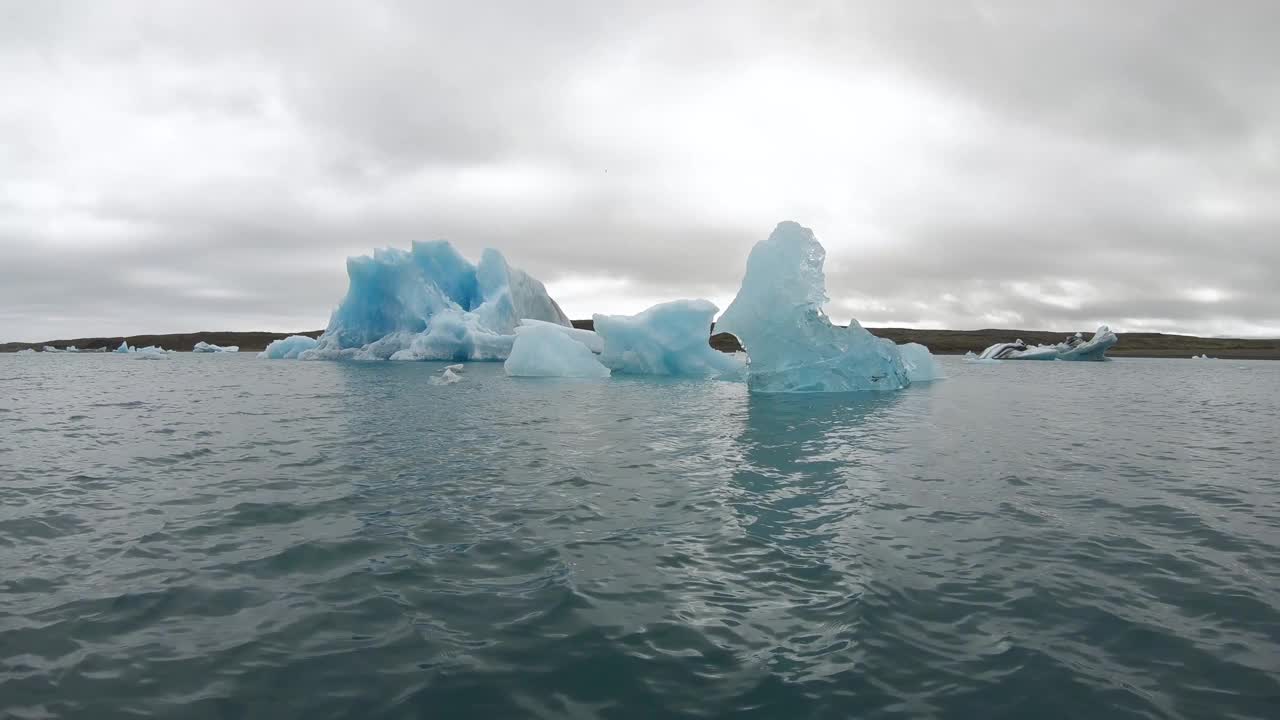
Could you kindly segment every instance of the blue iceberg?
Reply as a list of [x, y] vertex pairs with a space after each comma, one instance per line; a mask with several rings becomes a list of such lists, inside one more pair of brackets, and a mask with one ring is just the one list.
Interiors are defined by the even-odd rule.
[[563, 328], [551, 323], [523, 324], [515, 329], [516, 334], [510, 354], [503, 367], [507, 375], [518, 377], [563, 377], [602, 378], [611, 376], [610, 369], [603, 365], [588, 346]]
[[513, 266], [496, 250], [485, 250], [478, 265], [471, 264], [448, 241], [414, 242], [411, 252], [399, 249], [375, 250], [374, 255], [348, 258], [349, 290], [315, 347], [299, 353], [300, 359], [486, 360], [503, 360], [510, 354], [520, 320], [528, 318], [568, 327], [572, 324], [539, 281]]
[[[599, 354], [604, 351], [604, 339], [594, 331], [564, 326], [554, 323], [525, 318], [520, 321], [520, 327], [533, 326], [546, 326], [554, 329], [581, 343], [594, 353]], [[517, 335], [522, 331], [517, 327]]]
[[260, 353], [257, 357], [267, 359], [296, 359], [304, 352], [314, 349], [317, 344], [317, 340], [307, 336], [296, 335], [276, 340], [269, 344], [265, 350]]
[[811, 230], [791, 221], [780, 223], [769, 238], [752, 248], [740, 292], [716, 324], [716, 331], [736, 335], [748, 354], [748, 386], [753, 392], [833, 392], [898, 390], [911, 384], [913, 372], [919, 380], [937, 378], [936, 368], [923, 362], [924, 347], [908, 350], [911, 366], [905, 363], [900, 348], [889, 340], [873, 336], [854, 320], [847, 328], [835, 326], [821, 309], [827, 300], [823, 268], [826, 252]]
[[741, 378], [745, 365], [740, 357], [719, 352], [709, 345], [711, 325], [718, 309], [710, 300], [675, 300], [658, 304], [634, 316], [608, 315], [594, 315], [595, 332], [602, 338], [604, 343], [600, 361], [615, 372], [626, 374]]
[[917, 343], [905, 343], [897, 346], [909, 379], [913, 383], [935, 381], [943, 378], [941, 369], [936, 359], [925, 345]]

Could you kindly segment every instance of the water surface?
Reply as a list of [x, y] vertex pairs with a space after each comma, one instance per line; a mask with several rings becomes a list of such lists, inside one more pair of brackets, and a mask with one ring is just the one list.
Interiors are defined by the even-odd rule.
[[469, 365], [460, 385], [432, 386], [439, 364], [267, 362], [249, 356], [181, 355], [152, 363], [111, 355], [0, 355], [0, 718], [594, 718], [719, 717], [798, 718], [1280, 718], [1280, 363], [1154, 360], [976, 365], [945, 359], [949, 380], [882, 396], [751, 397], [740, 384], [627, 378], [599, 381], [507, 379], [499, 365]]

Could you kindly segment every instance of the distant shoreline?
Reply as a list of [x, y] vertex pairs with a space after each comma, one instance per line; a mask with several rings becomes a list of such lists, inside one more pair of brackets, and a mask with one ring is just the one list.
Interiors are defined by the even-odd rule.
[[[1254, 339], [1208, 338], [1158, 333], [1118, 333], [1119, 341], [1107, 354], [1114, 357], [1185, 358], [1201, 355], [1224, 359], [1280, 360], [1280, 339]], [[197, 342], [202, 341], [218, 345], [235, 345], [245, 352], [260, 352], [272, 341], [293, 335], [320, 336], [322, 329], [292, 333], [211, 331], [190, 333], [59, 339], [35, 343], [0, 343], [0, 352], [11, 353], [26, 349], [40, 350], [45, 344], [57, 347], [75, 346], [82, 350], [115, 349], [125, 340], [132, 346], [159, 346], [169, 350], [190, 351]], [[979, 352], [993, 344], [1021, 339], [1031, 344], [1058, 343], [1072, 333], [1065, 331], [1038, 331], [1011, 329], [953, 330], [923, 330], [899, 328], [867, 328], [873, 334], [901, 343], [914, 342], [926, 345], [936, 355], [959, 355], [970, 351]], [[710, 335], [710, 344], [718, 350], [731, 352], [741, 349], [735, 337], [722, 333]], [[592, 320], [574, 320], [575, 327], [593, 329]], [[1085, 331], [1086, 338], [1092, 331]]]

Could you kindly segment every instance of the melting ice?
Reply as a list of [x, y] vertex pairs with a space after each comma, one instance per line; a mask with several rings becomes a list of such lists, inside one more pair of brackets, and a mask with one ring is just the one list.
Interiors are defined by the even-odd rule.
[[196, 353], [235, 353], [239, 352], [239, 346], [220, 346], [202, 341], [198, 341], [191, 352]]
[[997, 343], [984, 350], [977, 358], [985, 360], [1053, 360], [1084, 361], [1100, 361], [1106, 359], [1105, 354], [1119, 339], [1106, 324], [1098, 328], [1093, 337], [1086, 341], [1081, 333], [1077, 333], [1058, 344], [1050, 345], [1028, 346], [1021, 338], [1011, 343]]
[[483, 360], [503, 360], [510, 354], [519, 320], [529, 318], [569, 327], [571, 322], [546, 291], [541, 282], [509, 264], [497, 250], [485, 250], [478, 265], [471, 264], [448, 241], [414, 242], [411, 252], [398, 249], [375, 250], [374, 255], [348, 258], [349, 291], [315, 346], [297, 353], [301, 359]]
[[[834, 326], [821, 309], [826, 300], [823, 249], [809, 229], [786, 221], [752, 250], [740, 292], [720, 320], [718, 330], [735, 334], [746, 348], [746, 357], [721, 353], [709, 345], [710, 329], [718, 307], [706, 300], [680, 300], [658, 304], [634, 316], [595, 315], [595, 332], [575, 328], [539, 281], [511, 265], [496, 250], [485, 250], [478, 264], [472, 264], [446, 241], [414, 243], [411, 250], [387, 249], [348, 259], [349, 290], [319, 340], [297, 335], [273, 342], [259, 357], [278, 359], [505, 360], [505, 371], [511, 376], [606, 377], [613, 373], [702, 377], [739, 380], [745, 375], [752, 391], [769, 392], [892, 390], [940, 377], [937, 364], [925, 346], [914, 344], [900, 346], [870, 334], [854, 320], [848, 328]], [[456, 382], [460, 375], [448, 369], [436, 382]]]
[[895, 390], [908, 386], [913, 381], [937, 378], [937, 370], [924, 346], [908, 349], [909, 367], [900, 348], [891, 341], [873, 336], [853, 319], [848, 327], [835, 326], [821, 309], [827, 300], [824, 271], [825, 251], [810, 229], [790, 221], [780, 223], [771, 235], [751, 250], [740, 292], [716, 324], [716, 331], [735, 334], [748, 354], [748, 383], [752, 392], [826, 392]]

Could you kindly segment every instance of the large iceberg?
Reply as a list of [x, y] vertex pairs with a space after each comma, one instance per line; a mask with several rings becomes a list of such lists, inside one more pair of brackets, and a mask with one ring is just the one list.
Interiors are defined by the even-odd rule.
[[710, 329], [718, 308], [710, 301], [699, 299], [674, 301], [658, 304], [634, 316], [610, 315], [594, 315], [594, 329], [604, 342], [600, 361], [616, 373], [632, 374], [740, 378], [744, 368], [742, 360], [737, 356], [719, 352], [709, 345]]
[[[892, 341], [873, 336], [853, 319], [847, 328], [833, 325], [821, 308], [827, 300], [823, 267], [826, 252], [811, 230], [791, 221], [780, 223], [770, 236], [751, 250], [740, 292], [718, 321], [715, 330], [735, 335], [748, 353], [748, 387], [755, 392], [827, 392], [896, 390], [910, 385], [913, 372], [903, 360], [902, 352]], [[912, 366], [922, 367], [919, 352], [911, 349]], [[932, 368], [919, 371], [919, 378], [936, 375]]]
[[239, 346], [220, 346], [202, 341], [198, 341], [191, 352], [196, 353], [239, 353]]
[[503, 360], [510, 354], [520, 320], [528, 318], [568, 327], [572, 324], [539, 281], [507, 263], [499, 251], [486, 249], [477, 266], [466, 260], [448, 241], [414, 242], [411, 252], [398, 249], [375, 250], [374, 255], [348, 258], [349, 290], [315, 347], [299, 353], [302, 359]]
[[1079, 361], [1099, 361], [1106, 360], [1105, 353], [1118, 342], [1118, 337], [1105, 324], [1098, 328], [1093, 337], [1086, 341], [1081, 333], [1077, 332], [1059, 344], [1050, 345], [1028, 346], [1021, 338], [1011, 343], [997, 343], [984, 350], [978, 357], [985, 360], [1056, 360]]
[[133, 352], [133, 348], [128, 345], [127, 340], [122, 340], [121, 345], [117, 348], [113, 352], [121, 354], [127, 354]]
[[521, 377], [566, 377], [601, 378], [610, 376], [610, 369], [601, 364], [587, 344], [581, 341], [560, 327], [550, 323], [522, 324], [515, 329], [516, 336], [509, 356], [503, 366], [507, 375]]
[[267, 359], [297, 359], [301, 353], [314, 349], [317, 345], [317, 340], [308, 336], [294, 335], [271, 342], [257, 357]]

